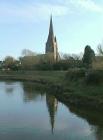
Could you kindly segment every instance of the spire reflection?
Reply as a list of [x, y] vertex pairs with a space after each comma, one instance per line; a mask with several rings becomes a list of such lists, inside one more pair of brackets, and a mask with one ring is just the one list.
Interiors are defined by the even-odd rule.
[[58, 106], [58, 102], [56, 98], [55, 97], [55, 96], [48, 94], [46, 94], [46, 102], [49, 114], [50, 119], [51, 129], [52, 134], [54, 134], [55, 124], [55, 118], [57, 111]]

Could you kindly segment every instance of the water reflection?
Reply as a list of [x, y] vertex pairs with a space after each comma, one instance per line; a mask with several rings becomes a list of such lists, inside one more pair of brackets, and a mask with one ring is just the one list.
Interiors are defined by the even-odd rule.
[[48, 94], [46, 94], [46, 101], [49, 114], [50, 119], [51, 129], [52, 135], [54, 133], [55, 119], [58, 106], [58, 102], [56, 98], [52, 95]]
[[102, 140], [103, 138], [103, 127], [101, 127], [97, 126], [96, 136], [97, 140]]
[[[96, 140], [103, 140], [103, 112], [98, 112], [93, 110], [87, 109], [85, 109], [81, 107], [82, 108], [77, 108], [69, 105], [69, 110], [74, 113], [79, 117], [81, 117], [85, 119], [89, 124], [94, 126], [95, 127], [91, 128], [95, 130], [95, 134]], [[68, 108], [68, 105], [67, 106]]]
[[[89, 124], [93, 126], [93, 128], [91, 129], [95, 130], [95, 134], [96, 140], [102, 140], [103, 138], [103, 121], [102, 116], [103, 118], [103, 113], [99, 112], [98, 113], [95, 111], [87, 109], [86, 110], [82, 108], [77, 108], [66, 104], [67, 107], [69, 111], [74, 113], [79, 117], [81, 117], [86, 120]], [[54, 127], [55, 129], [55, 122], [56, 116], [58, 105], [58, 100], [55, 98], [56, 97], [50, 94], [46, 91], [46, 102], [48, 110], [50, 121], [51, 127], [51, 131], [53, 135], [55, 130]], [[42, 93], [42, 88], [38, 88], [37, 91], [35, 85], [32, 83], [25, 83], [23, 84], [24, 92], [24, 98], [25, 100], [23, 101], [27, 101], [36, 100], [39, 94], [41, 97], [45, 95], [44, 88]]]
[[39, 98], [37, 97], [41, 97], [42, 100], [42, 98], [45, 94], [46, 93], [41, 91], [43, 90], [38, 89], [40, 90], [37, 90], [36, 85], [34, 83], [30, 82], [24, 82], [23, 85], [24, 95], [23, 93], [24, 98], [23, 96], [24, 100], [24, 102], [29, 102], [34, 100], [35, 101]]
[[57, 100], [55, 97], [55, 96], [52, 95], [45, 92], [40, 88], [38, 89], [35, 85], [35, 84], [31, 82], [31, 83], [26, 82], [24, 83], [23, 84], [23, 88], [24, 92], [23, 97], [24, 95], [23, 99], [24, 97], [24, 102], [36, 101], [37, 100], [41, 98], [41, 101], [43, 97], [45, 94], [46, 99], [46, 103], [49, 115], [50, 121], [52, 135], [54, 132], [55, 119], [58, 105], [58, 101]]
[[[56, 139], [63, 140], [71, 139], [72, 140], [78, 139], [89, 140], [103, 140], [103, 114], [102, 112], [98, 112], [91, 110], [82, 108], [78, 108], [67, 104], [63, 105], [51, 94], [44, 88], [40, 86], [33, 83], [27, 82], [22, 83], [18, 82], [10, 83], [12, 82], [1, 82], [0, 85], [0, 136], [0, 140], [4, 140], [3, 137], [15, 134], [19, 140], [23, 139], [25, 134], [25, 138], [28, 140], [36, 139], [37, 140], [41, 139], [56, 140]], [[8, 98], [6, 95], [10, 95], [8, 94], [13, 95]], [[49, 132], [49, 128], [52, 135], [52, 137]], [[3, 135], [4, 131], [7, 134]], [[22, 135], [22, 138], [18, 136]], [[12, 136], [16, 140], [16, 137]], [[10, 137], [8, 140], [12, 140]], [[46, 109], [45, 106], [45, 102], [46, 104]], [[51, 129], [50, 127], [51, 124]]]
[[7, 91], [5, 91], [8, 95], [12, 95], [14, 89], [13, 82], [5, 82], [5, 90]]

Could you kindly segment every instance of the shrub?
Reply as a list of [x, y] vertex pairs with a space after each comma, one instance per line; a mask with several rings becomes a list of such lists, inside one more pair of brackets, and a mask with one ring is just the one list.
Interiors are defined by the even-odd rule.
[[86, 83], [89, 84], [98, 84], [103, 83], [103, 70], [94, 70], [87, 72], [86, 77]]
[[66, 74], [65, 79], [68, 80], [78, 80], [84, 77], [85, 77], [85, 69], [71, 69], [73, 70], [69, 70]]

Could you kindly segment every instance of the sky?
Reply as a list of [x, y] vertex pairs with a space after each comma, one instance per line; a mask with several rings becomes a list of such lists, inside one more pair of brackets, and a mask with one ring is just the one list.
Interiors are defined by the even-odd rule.
[[52, 14], [53, 18], [53, 20], [54, 32], [57, 38], [58, 44], [59, 53], [78, 54], [84, 51], [84, 47], [89, 44], [96, 52], [98, 44], [102, 42], [103, 40], [103, 0], [0, 0], [0, 59], [6, 58], [4, 57], [7, 56], [12, 56], [17, 58], [20, 56], [23, 49], [28, 49], [33, 51], [37, 53], [44, 53], [45, 51], [45, 43], [46, 43], [49, 30], [50, 15]]

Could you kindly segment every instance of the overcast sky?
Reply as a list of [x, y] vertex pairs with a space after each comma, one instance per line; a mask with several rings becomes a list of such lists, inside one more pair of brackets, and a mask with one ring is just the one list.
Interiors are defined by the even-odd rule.
[[10, 55], [17, 57], [21, 55], [21, 51], [24, 49], [29, 49], [35, 52], [40, 53], [44, 53], [45, 51], [45, 45], [47, 38], [50, 19], [51, 12], [53, 16], [54, 31], [57, 38], [59, 51], [65, 53], [78, 53], [83, 52], [85, 46], [88, 44], [95, 50], [96, 50], [98, 44], [102, 42], [103, 40], [103, 0], [0, 0], [0, 58], [4, 58], [5, 56]]

